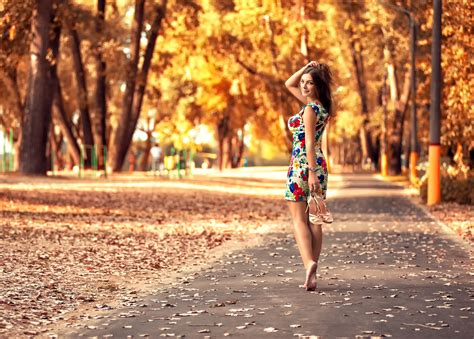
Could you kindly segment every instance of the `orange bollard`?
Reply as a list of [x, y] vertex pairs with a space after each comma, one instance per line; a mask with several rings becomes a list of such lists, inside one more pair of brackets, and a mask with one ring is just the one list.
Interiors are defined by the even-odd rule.
[[382, 153], [381, 160], [381, 175], [384, 176], [388, 176], [388, 157], [386, 153]]
[[414, 182], [417, 177], [417, 172], [416, 165], [417, 167], [418, 156], [417, 152], [411, 152], [410, 155], [410, 179], [412, 183]]
[[440, 170], [440, 155], [441, 149], [439, 144], [437, 145], [429, 145], [429, 158], [428, 181], [428, 188], [427, 205], [433, 205], [441, 203]]

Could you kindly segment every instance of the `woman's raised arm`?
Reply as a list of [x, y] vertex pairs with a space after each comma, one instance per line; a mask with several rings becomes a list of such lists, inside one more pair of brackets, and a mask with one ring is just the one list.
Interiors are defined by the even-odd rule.
[[303, 96], [299, 87], [299, 83], [302, 75], [304, 71], [307, 67], [314, 67], [318, 64], [317, 63], [316, 61], [312, 61], [306, 65], [292, 75], [285, 83], [285, 85], [292, 94], [300, 101], [304, 104], [306, 104], [306, 100], [304, 96]]

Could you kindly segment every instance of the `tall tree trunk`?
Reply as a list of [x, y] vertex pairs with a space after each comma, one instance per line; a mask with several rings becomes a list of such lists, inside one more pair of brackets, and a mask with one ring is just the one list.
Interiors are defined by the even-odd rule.
[[224, 117], [219, 121], [217, 125], [218, 147], [218, 158], [219, 170], [223, 170], [226, 167], [228, 159], [227, 157], [228, 141], [228, 136], [230, 132], [230, 118], [226, 110]]
[[48, 59], [46, 57], [49, 41], [48, 35], [52, 10], [52, 0], [35, 0], [34, 5], [31, 27], [32, 36], [30, 46], [29, 79], [27, 101], [22, 127], [22, 141], [20, 149], [20, 172], [26, 174], [31, 174], [46, 175], [48, 165], [47, 163], [46, 152], [51, 115], [52, 93]]
[[373, 162], [375, 157], [373, 149], [371, 133], [368, 127], [368, 118], [369, 114], [368, 107], [368, 102], [366, 84], [362, 51], [362, 47], [360, 43], [356, 43], [351, 36], [350, 44], [353, 66], [355, 71], [355, 75], [358, 87], [358, 91], [361, 102], [361, 113], [363, 117], [363, 120], [361, 128], [359, 132], [359, 136], [362, 149], [362, 156], [364, 160], [368, 158]]
[[54, 120], [58, 123], [65, 138], [67, 144], [68, 150], [75, 164], [80, 165], [80, 150], [79, 145], [75, 136], [72, 129], [72, 122], [68, 119], [64, 105], [61, 87], [58, 78], [52, 78], [55, 83], [53, 86], [54, 90], [54, 101], [53, 101], [55, 110], [53, 110], [53, 114]]
[[14, 171], [15, 171], [19, 170], [21, 161], [20, 158], [20, 152], [23, 136], [22, 138], [23, 133], [21, 127], [18, 132], [18, 136], [16, 142], [14, 142], [14, 167], [13, 165]]
[[398, 81], [396, 75], [396, 70], [393, 63], [389, 63], [387, 69], [388, 81], [390, 88], [390, 97], [393, 103], [394, 110], [391, 125], [388, 131], [389, 171], [390, 174], [401, 174], [401, 159], [403, 135], [403, 125], [408, 105], [408, 101], [410, 93], [410, 70], [405, 71], [404, 84], [401, 96], [399, 96], [398, 87]]
[[145, 145], [144, 152], [139, 165], [139, 170], [142, 171], [146, 171], [148, 170], [148, 166], [150, 153], [152, 146], [152, 131], [147, 131], [147, 138], [145, 142]]
[[222, 169], [226, 169], [231, 167], [232, 153], [232, 139], [230, 134], [227, 134], [224, 139], [223, 141], [222, 160]]
[[52, 161], [50, 158], [51, 168], [51, 170], [54, 170], [54, 168], [60, 169], [64, 167], [63, 166], [64, 161], [63, 161], [61, 152], [62, 136], [60, 135], [57, 141], [54, 131], [54, 124], [52, 123], [51, 125], [49, 138], [50, 150], [50, 157], [52, 157]]
[[146, 48], [142, 68], [137, 79], [135, 92], [133, 100], [132, 113], [132, 121], [129, 127], [127, 137], [128, 144], [131, 144], [133, 137], [140, 115], [147, 82], [147, 76], [150, 68], [157, 39], [161, 25], [166, 13], [167, 0], [163, 0], [161, 5], [155, 5], [155, 17], [151, 27], [151, 31]]
[[22, 102], [19, 88], [18, 84], [17, 69], [13, 69], [9, 70], [0, 70], [0, 75], [2, 76], [2, 80], [6, 86], [5, 87], [9, 90], [11, 97], [13, 101], [13, 106], [16, 112], [15, 112], [18, 117], [20, 122], [23, 120], [24, 107], [24, 103]]
[[64, 104], [60, 82], [57, 71], [57, 65], [59, 61], [59, 54], [60, 42], [61, 28], [58, 24], [54, 29], [54, 34], [51, 40], [51, 49], [54, 62], [50, 66], [51, 85], [53, 90], [53, 104], [55, 108], [53, 111], [53, 116], [59, 125], [68, 145], [68, 149], [76, 164], [80, 164], [80, 149], [72, 130], [72, 124], [68, 119]]
[[289, 129], [287, 124], [287, 120], [289, 117], [287, 114], [292, 111], [292, 107], [288, 100], [283, 100], [281, 94], [280, 89], [285, 87], [284, 85], [284, 81], [276, 80], [265, 74], [257, 71], [235, 56], [233, 56], [236, 63], [237, 63], [246, 71], [250, 74], [259, 78], [264, 82], [269, 93], [275, 93], [275, 101], [279, 103], [276, 107], [281, 107], [280, 111], [279, 120], [279, 124], [281, 129], [286, 136], [285, 143], [288, 151], [291, 152], [293, 143], [293, 134]]
[[80, 45], [80, 40], [77, 32], [74, 27], [69, 27], [69, 32], [71, 44], [71, 51], [73, 59], [73, 63], [75, 74], [77, 94], [80, 116], [80, 120], [82, 124], [82, 134], [83, 138], [82, 142], [85, 147], [85, 166], [90, 167], [92, 163], [92, 156], [91, 147], [94, 143], [90, 113], [88, 102], [88, 95], [87, 86], [84, 67], [81, 54]]
[[112, 170], [116, 172], [121, 170], [130, 144], [128, 137], [129, 126], [133, 119], [132, 112], [132, 107], [134, 98], [135, 88], [140, 52], [140, 40], [143, 26], [144, 14], [145, 0], [136, 0], [135, 5], [134, 17], [132, 25], [130, 57], [127, 69], [127, 74], [126, 87], [123, 99], [123, 109], [120, 116], [118, 125], [116, 129], [110, 151], [110, 163]]
[[[106, 123], [107, 113], [106, 90], [106, 64], [102, 54], [102, 47], [99, 43], [95, 50], [96, 78], [95, 100], [96, 114], [96, 119], [98, 119], [98, 124], [96, 130], [96, 134], [95, 139], [97, 144], [98, 164], [99, 168], [103, 169], [105, 165], [104, 162], [104, 146], [107, 146], [107, 128]], [[105, 10], [106, 0], [98, 0], [97, 7], [98, 12], [97, 14], [95, 30], [98, 36], [102, 36], [105, 18]]]
[[[280, 89], [285, 88], [283, 81], [277, 82], [273, 81], [271, 82], [267, 82], [267, 86], [269, 86], [269, 93], [274, 93], [276, 100], [276, 106], [281, 108], [286, 107], [286, 109], [281, 109], [280, 112], [279, 121], [281, 129], [284, 131], [287, 138], [286, 141], [286, 145], [289, 152], [292, 152], [293, 142], [292, 144], [293, 135], [289, 129], [287, 125], [287, 118], [288, 120], [287, 112], [291, 112], [291, 107], [288, 103], [287, 100], [283, 99], [282, 93]], [[279, 69], [277, 61], [278, 55], [277, 51], [277, 47], [274, 41], [275, 32], [274, 34], [275, 26], [269, 17], [265, 17], [266, 27], [269, 37], [271, 56], [272, 54], [272, 67], [275, 75], [279, 80]], [[262, 76], [255, 71], [254, 71], [254, 74]], [[278, 88], [274, 89], [276, 84]], [[245, 68], [248, 70], [251, 68]]]
[[306, 20], [306, 0], [299, 0], [298, 2], [298, 6], [294, 7], [300, 10], [298, 14], [299, 18], [303, 24], [303, 29], [301, 37], [300, 46], [300, 52], [305, 58], [305, 62], [308, 63], [309, 61], [309, 55], [311, 55], [311, 51], [309, 50], [308, 43], [308, 30], [306, 25], [304, 24]]
[[242, 134], [240, 138], [238, 135], [234, 135], [233, 142], [232, 140], [233, 148], [232, 146], [233, 153], [232, 151], [231, 166], [233, 168], [237, 168], [239, 165], [241, 161], [243, 155], [244, 149], [244, 132], [242, 128], [241, 130], [240, 130]]

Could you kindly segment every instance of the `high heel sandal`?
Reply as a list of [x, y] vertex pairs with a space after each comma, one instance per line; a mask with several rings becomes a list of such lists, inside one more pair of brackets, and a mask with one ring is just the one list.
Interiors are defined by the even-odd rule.
[[[318, 201], [319, 213], [320, 218], [321, 218], [324, 223], [332, 223], [334, 220], [332, 215], [326, 205], [322, 196], [318, 196], [318, 194], [315, 199]], [[322, 210], [321, 205], [322, 206], [323, 206], [325, 211], [327, 212], [323, 213]]]
[[[310, 193], [307, 201], [307, 205], [306, 212], [310, 211], [309, 212], [309, 219], [311, 223], [317, 225], [322, 224], [322, 222], [327, 223], [332, 223], [334, 220], [332, 215], [326, 205], [322, 196], [316, 194]], [[326, 212], [322, 213], [322, 206]]]
[[321, 209], [319, 205], [317, 200], [315, 198], [311, 192], [307, 200], [307, 204], [306, 213], [308, 213], [310, 223], [317, 225], [318, 225], [322, 224], [323, 220], [321, 216]]

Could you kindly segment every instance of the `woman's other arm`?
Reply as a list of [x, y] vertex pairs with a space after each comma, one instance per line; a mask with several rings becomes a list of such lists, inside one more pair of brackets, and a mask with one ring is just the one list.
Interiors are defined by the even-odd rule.
[[[305, 133], [305, 146], [307, 159], [309, 168], [315, 168], [317, 165], [316, 161], [315, 144], [315, 132], [317, 120], [317, 116], [315, 112], [311, 106], [306, 106], [304, 110], [303, 117]], [[319, 180], [316, 176], [316, 173], [308, 170], [309, 174], [308, 181], [309, 186], [311, 191], [316, 191], [320, 190]]]
[[311, 106], [306, 106], [304, 110], [303, 117], [304, 126], [305, 134], [305, 145], [308, 163], [308, 166], [312, 168], [316, 167], [316, 163], [315, 142], [315, 132], [317, 120], [316, 113]]

